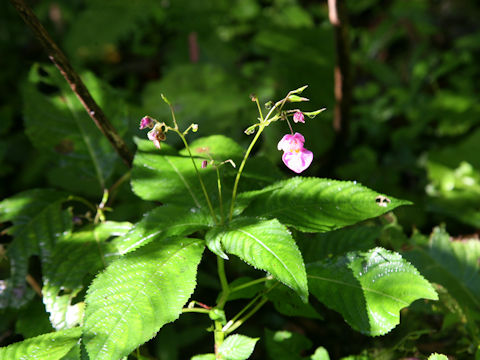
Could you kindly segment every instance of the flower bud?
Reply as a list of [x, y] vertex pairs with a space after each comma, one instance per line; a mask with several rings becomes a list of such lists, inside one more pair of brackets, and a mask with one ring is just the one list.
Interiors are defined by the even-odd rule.
[[293, 116], [293, 120], [295, 123], [302, 122], [300, 123], [305, 123], [304, 116], [302, 112], [300, 111], [296, 111]]
[[201, 164], [201, 167], [202, 169], [207, 167], [208, 163], [208, 161], [207, 160], [203, 160]]
[[198, 130], [198, 124], [192, 124], [191, 128], [193, 132], [197, 132]]

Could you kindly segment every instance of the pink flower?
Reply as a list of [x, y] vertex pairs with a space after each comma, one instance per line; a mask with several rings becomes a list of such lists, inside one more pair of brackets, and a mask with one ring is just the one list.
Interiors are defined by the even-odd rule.
[[293, 134], [295, 135], [288, 134], [283, 137], [278, 144], [278, 150], [283, 150], [284, 152], [282, 160], [288, 168], [297, 173], [301, 173], [302, 172], [309, 167], [313, 159], [313, 153], [303, 147], [305, 140], [302, 134], [298, 133]]
[[166, 136], [162, 129], [162, 127], [157, 125], [157, 126], [148, 132], [147, 135], [149, 140], [153, 141], [154, 145], [159, 149], [161, 148], [161, 141], [164, 141], [166, 138]]
[[147, 128], [152, 128], [154, 127], [154, 123], [152, 119], [150, 117], [146, 116], [142, 118], [140, 124], [140, 130]]
[[302, 122], [300, 123], [305, 123], [304, 116], [302, 112], [300, 111], [296, 111], [293, 116], [293, 120], [295, 123]]

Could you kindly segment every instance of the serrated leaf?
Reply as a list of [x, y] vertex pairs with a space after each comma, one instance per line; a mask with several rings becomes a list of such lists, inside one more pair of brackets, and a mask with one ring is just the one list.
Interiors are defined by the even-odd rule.
[[304, 258], [305, 263], [318, 261], [328, 257], [333, 257], [343, 255], [350, 251], [366, 251], [375, 247], [375, 240], [380, 235], [382, 228], [379, 226], [371, 226], [358, 225], [350, 227], [344, 228], [328, 232], [313, 234], [299, 233], [296, 239]]
[[87, 293], [84, 332], [84, 340], [89, 356], [96, 360], [116, 359], [128, 354], [137, 347], [153, 337], [164, 324], [176, 320], [195, 287], [197, 267], [200, 261], [204, 247], [204, 241], [191, 238], [171, 238], [150, 243], [112, 263], [107, 269], [94, 280]]
[[480, 241], [477, 239], [465, 239], [462, 241], [452, 241], [449, 235], [444, 228], [436, 227], [433, 232], [428, 245], [423, 247], [415, 247], [413, 250], [405, 252], [405, 257], [411, 261], [425, 276], [428, 280], [442, 285], [449, 291], [450, 295], [454, 297], [461, 305], [464, 309], [468, 308], [480, 313], [480, 282], [478, 281], [480, 274], [480, 265], [478, 261], [480, 257]]
[[414, 301], [421, 298], [436, 300], [438, 296], [430, 283], [421, 276], [416, 269], [399, 255], [381, 248], [376, 248], [366, 252], [351, 252], [344, 256], [307, 265], [307, 269], [310, 292], [328, 307], [341, 313], [347, 323], [355, 329], [365, 334], [373, 336], [386, 334], [399, 323], [399, 311]]
[[251, 201], [250, 206], [243, 212], [247, 216], [257, 216], [271, 218], [276, 218], [281, 222], [306, 232], [322, 232], [334, 230], [363, 220], [381, 215], [394, 209], [399, 206], [410, 204], [410, 202], [385, 196], [354, 182], [331, 180], [327, 179], [294, 177], [288, 180], [278, 182], [264, 189], [240, 194], [241, 201]]
[[48, 259], [56, 241], [65, 236], [69, 235], [72, 226], [71, 215], [68, 211], [62, 211], [61, 205], [67, 198], [67, 194], [51, 190], [28, 190], [5, 200], [0, 203], [0, 221], [11, 221], [13, 225], [6, 232], [15, 238], [7, 247], [7, 255], [10, 260], [10, 278], [5, 281], [5, 289], [0, 292], [0, 308], [11, 307], [21, 308], [33, 293], [25, 281], [28, 271], [28, 258], [33, 255], [39, 255], [43, 264]]
[[18, 359], [41, 360], [55, 360], [60, 359], [72, 349], [79, 340], [81, 333], [81, 328], [77, 327], [71, 329], [45, 334], [16, 343], [0, 349], [0, 359]]
[[253, 352], [255, 345], [259, 338], [251, 338], [243, 335], [236, 334], [228, 336], [220, 346], [218, 349], [218, 353], [222, 355], [226, 360], [244, 360], [248, 359]]
[[[119, 254], [123, 255], [149, 243], [152, 241], [160, 241], [168, 237], [181, 236], [188, 235], [196, 231], [202, 230], [212, 226], [213, 222], [210, 215], [199, 209], [194, 207], [187, 207], [172, 205], [165, 205], [156, 208], [145, 214], [141, 220], [133, 226], [133, 228], [124, 236], [115, 240], [114, 244]], [[111, 253], [107, 257], [115, 254]]]
[[45, 264], [43, 277], [44, 283], [42, 291], [45, 308], [50, 314], [50, 320], [55, 329], [59, 330], [74, 327], [82, 322], [84, 310], [84, 302], [79, 302], [71, 306], [72, 301], [84, 287], [83, 280], [87, 274], [95, 274], [107, 265], [107, 257], [112, 250], [112, 242], [107, 242], [106, 240], [126, 233], [132, 226], [129, 222], [118, 223], [108, 221], [94, 226], [88, 226], [75, 233], [71, 236], [63, 239], [57, 243], [51, 257]]
[[226, 253], [236, 255], [249, 264], [255, 267], [268, 272], [275, 278], [296, 291], [303, 301], [306, 301], [308, 294], [304, 263], [300, 252], [296, 244], [288, 230], [276, 220], [261, 220], [250, 218], [241, 218], [234, 220], [227, 228], [214, 228], [206, 234], [207, 242], [212, 242], [214, 238], [219, 238], [222, 245]]

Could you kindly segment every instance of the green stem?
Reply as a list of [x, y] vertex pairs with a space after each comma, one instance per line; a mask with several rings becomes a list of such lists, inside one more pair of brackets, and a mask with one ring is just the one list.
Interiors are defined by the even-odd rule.
[[189, 146], [183, 134], [177, 129], [173, 129], [180, 137], [182, 140], [189, 154], [189, 156], [192, 162], [198, 178], [204, 195], [208, 205], [211, 216], [216, 225], [218, 225], [218, 221], [215, 214], [211, 201], [203, 181], [200, 173], [195, 162]]
[[271, 277], [265, 277], [263, 278], [257, 279], [243, 284], [230, 289], [230, 293], [232, 293], [255, 285], [259, 283], [261, 283], [271, 279]]
[[215, 358], [218, 359], [222, 359], [223, 357], [218, 352], [219, 347], [220, 347], [223, 342], [225, 335], [225, 334], [222, 330], [222, 326], [221, 322], [217, 320], [215, 323], [214, 337], [215, 343]]
[[207, 309], [199, 308], [183, 308], [182, 311], [182, 313], [200, 313], [209, 314], [211, 310]]
[[264, 294], [260, 294], [255, 297], [239, 312], [230, 320], [227, 323], [222, 329], [222, 331], [227, 332], [230, 328], [236, 321], [239, 318], [255, 304], [263, 295]]
[[263, 121], [260, 125], [258, 130], [254, 138], [250, 144], [246, 152], [238, 171], [235, 179], [231, 202], [230, 210], [229, 215], [229, 221], [233, 220], [232, 219], [236, 196], [238, 188], [238, 184], [244, 167], [250, 153], [258, 139], [265, 127], [264, 123]]
[[217, 308], [222, 310], [227, 300], [230, 293], [230, 290], [226, 276], [224, 263], [224, 259], [217, 255], [217, 268], [222, 290], [222, 294], [220, 298], [216, 307]]
[[220, 215], [221, 219], [221, 224], [224, 224], [225, 220], [224, 218], [223, 203], [222, 191], [221, 180], [220, 176], [219, 169], [218, 167], [215, 167], [216, 172], [217, 176], [217, 185], [219, 196]]
[[225, 336], [226, 335], [232, 332], [242, 325], [247, 320], [259, 310], [268, 300], [268, 298], [264, 297], [255, 307], [242, 318], [241, 319], [236, 321], [233, 325], [229, 327], [229, 329], [224, 331]]

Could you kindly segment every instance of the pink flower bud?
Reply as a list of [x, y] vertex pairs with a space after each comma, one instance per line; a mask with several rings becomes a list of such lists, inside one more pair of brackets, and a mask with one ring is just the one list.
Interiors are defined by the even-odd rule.
[[140, 124], [140, 130], [142, 130], [146, 128], [153, 128], [154, 126], [154, 122], [150, 117], [146, 116], [142, 118]]
[[295, 123], [302, 122], [300, 123], [305, 123], [304, 118], [304, 116], [302, 112], [300, 111], [296, 111], [293, 116], [293, 120]]
[[287, 167], [296, 173], [300, 173], [309, 167], [312, 162], [313, 158], [313, 153], [303, 147], [305, 140], [302, 134], [298, 133], [293, 134], [295, 135], [288, 134], [283, 137], [278, 144], [278, 150], [283, 150], [284, 152], [282, 160]]
[[206, 168], [208, 164], [208, 161], [207, 160], [203, 160], [201, 164], [201, 168]]

